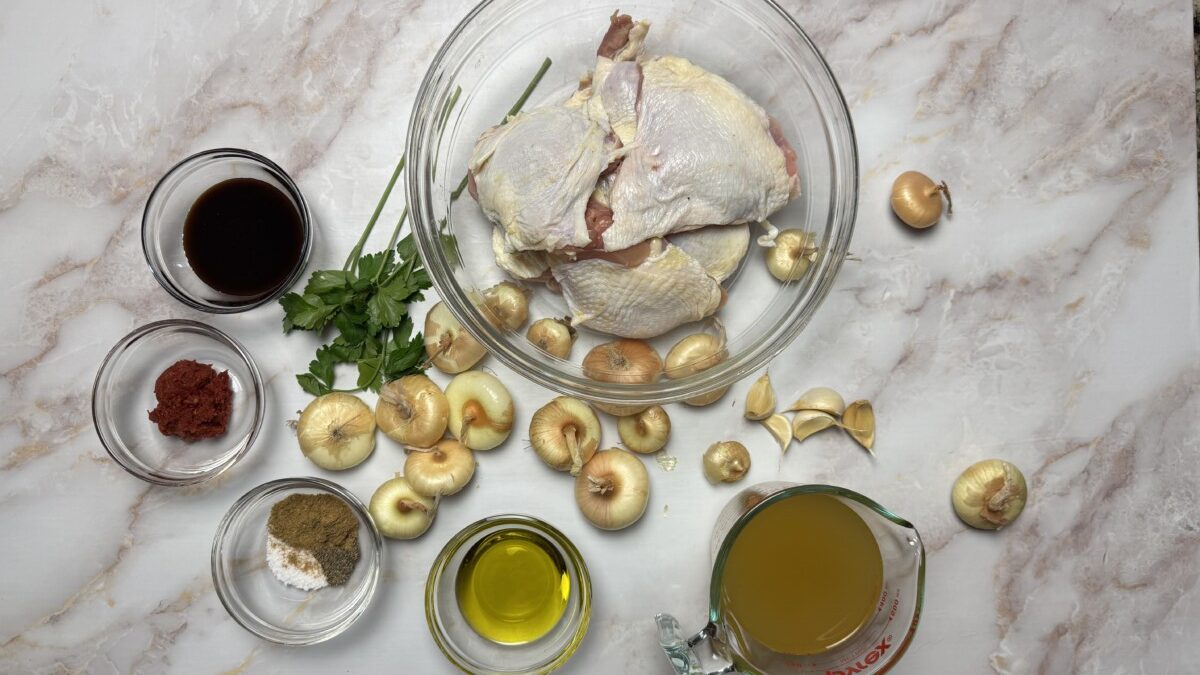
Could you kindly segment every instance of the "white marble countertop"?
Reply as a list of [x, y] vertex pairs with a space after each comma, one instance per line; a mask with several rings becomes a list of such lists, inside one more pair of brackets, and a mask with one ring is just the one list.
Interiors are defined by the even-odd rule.
[[[281, 334], [275, 305], [230, 318], [199, 317], [167, 297], [147, 271], [138, 240], [141, 209], [154, 180], [190, 151], [229, 145], [261, 151], [288, 169], [308, 196], [321, 228], [314, 266], [338, 261], [368, 216], [400, 150], [412, 97], [429, 60], [467, 2], [163, 2], [98, 0], [90, 3], [5, 2], [0, 13], [0, 266], [7, 291], [0, 303], [0, 552], [0, 672], [449, 672], [424, 627], [421, 592], [430, 561], [451, 533], [483, 515], [516, 508], [550, 519], [578, 543], [593, 568], [597, 599], [592, 629], [567, 672], [667, 673], [650, 617], [668, 609], [696, 628], [704, 615], [709, 527], [731, 490], [709, 487], [698, 472], [699, 452], [718, 435], [749, 439], [756, 459], [748, 481], [834, 482], [866, 493], [918, 524], [930, 553], [925, 614], [901, 673], [1149, 673], [1194, 671], [1200, 661], [1200, 516], [1200, 333], [1191, 10], [1186, 0], [1046, 2], [785, 2], [828, 58], [853, 110], [862, 164], [861, 208], [853, 248], [864, 262], [847, 265], [817, 318], [777, 364], [805, 362], [807, 373], [773, 369], [782, 397], [819, 383], [874, 401], [879, 419], [878, 459], [872, 460], [837, 435], [813, 438], [781, 460], [765, 434], [738, 415], [745, 382], [713, 412], [675, 409], [674, 474], [650, 465], [655, 491], [646, 520], [620, 535], [600, 534], [579, 517], [567, 489], [531, 491], [521, 480], [532, 459], [516, 440], [484, 458], [473, 488], [443, 509], [427, 537], [388, 546], [384, 580], [372, 608], [346, 635], [312, 648], [281, 648], [257, 641], [228, 618], [212, 591], [208, 552], [217, 520], [238, 496], [264, 480], [316, 471], [297, 453], [284, 421], [307, 401], [290, 375], [307, 363], [314, 341]], [[214, 483], [190, 489], [150, 488], [110, 462], [92, 429], [88, 403], [94, 371], [110, 345], [138, 324], [169, 317], [202, 318], [242, 339], [271, 381], [265, 430], [245, 461]], [[1029, 477], [1032, 500], [1021, 520], [998, 535], [964, 529], [948, 506], [949, 485], [965, 465], [990, 455], [1014, 460]], [[920, 237], [902, 230], [888, 214], [887, 195], [893, 175], [912, 167], [951, 182], [955, 216]], [[334, 477], [365, 499], [400, 456], [382, 447], [363, 467]], [[516, 384], [520, 427], [549, 394]]]

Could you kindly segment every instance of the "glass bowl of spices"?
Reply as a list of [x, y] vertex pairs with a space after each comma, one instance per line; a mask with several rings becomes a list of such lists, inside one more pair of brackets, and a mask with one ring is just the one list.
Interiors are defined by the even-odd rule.
[[310, 213], [301, 192], [284, 170], [267, 158], [246, 150], [223, 148], [200, 152], [181, 161], [166, 173], [150, 194], [142, 218], [142, 242], [144, 254], [157, 281], [176, 299], [193, 308], [212, 313], [232, 313], [248, 310], [276, 299], [299, 279], [310, 257], [312, 230]]
[[432, 635], [444, 655], [462, 671], [482, 674], [549, 673], [565, 664], [581, 644], [589, 625], [591, 610], [591, 584], [588, 570], [578, 550], [559, 530], [538, 519], [523, 515], [502, 515], [483, 519], [464, 528], [447, 543], [433, 564], [426, 583], [426, 619]]
[[255, 487], [237, 501], [221, 521], [214, 539], [211, 558], [213, 581], [218, 596], [231, 617], [254, 635], [277, 644], [304, 645], [319, 643], [339, 635], [364, 613], [373, 598], [380, 574], [383, 540], [362, 503], [345, 488], [324, 479], [310, 477], [275, 480]]
[[256, 439], [264, 417], [265, 399], [262, 377], [248, 352], [235, 339], [208, 325], [188, 320], [166, 320], [143, 325], [121, 339], [109, 352], [96, 375], [92, 398], [93, 421], [99, 438], [111, 457], [125, 470], [143, 480], [160, 485], [179, 486], [200, 483], [221, 474], [241, 459]]

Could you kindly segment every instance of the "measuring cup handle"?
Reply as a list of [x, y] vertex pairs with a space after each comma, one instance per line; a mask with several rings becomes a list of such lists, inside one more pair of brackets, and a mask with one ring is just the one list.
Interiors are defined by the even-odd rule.
[[677, 675], [717, 675], [724, 674], [739, 675], [732, 663], [721, 670], [709, 674], [704, 670], [699, 657], [693, 649], [696, 645], [711, 639], [715, 633], [716, 627], [711, 623], [690, 638], [685, 638], [678, 620], [670, 614], [658, 614], [655, 618], [658, 629], [659, 642]]

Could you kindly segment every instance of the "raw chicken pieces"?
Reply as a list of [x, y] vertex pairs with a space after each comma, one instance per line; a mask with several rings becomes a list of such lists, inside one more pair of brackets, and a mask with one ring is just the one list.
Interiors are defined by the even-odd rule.
[[726, 297], [720, 284], [734, 273], [749, 248], [749, 223], [765, 219], [798, 194], [795, 155], [773, 118], [734, 85], [680, 57], [642, 55], [648, 24], [615, 14], [598, 50], [596, 67], [567, 101], [518, 115], [480, 135], [469, 163], [472, 193], [496, 228], [492, 241], [497, 264], [517, 280], [546, 281], [561, 289], [576, 324], [625, 337], [652, 337], [716, 313]]

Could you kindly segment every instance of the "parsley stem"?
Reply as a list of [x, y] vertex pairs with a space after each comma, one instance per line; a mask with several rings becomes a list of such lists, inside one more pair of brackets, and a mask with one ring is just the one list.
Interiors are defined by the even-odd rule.
[[343, 267], [343, 271], [354, 271], [366, 241], [371, 233], [392, 191], [400, 173], [404, 169], [406, 162], [406, 157], [403, 153], [368, 223], [354, 247], [351, 251]]

